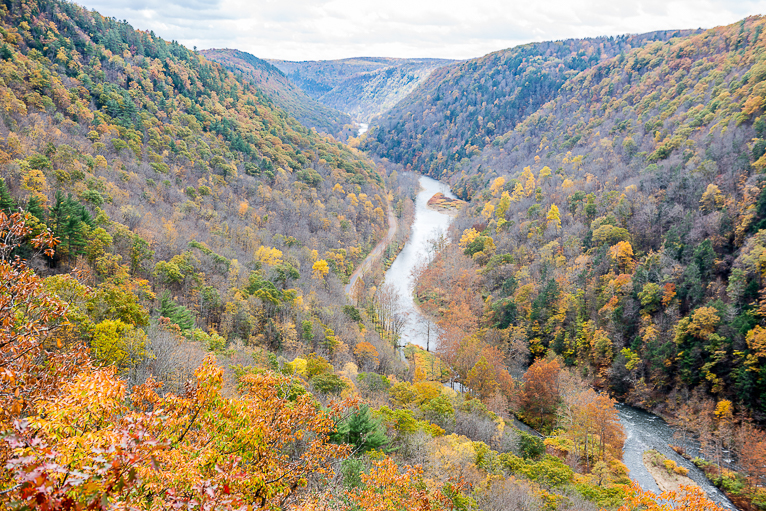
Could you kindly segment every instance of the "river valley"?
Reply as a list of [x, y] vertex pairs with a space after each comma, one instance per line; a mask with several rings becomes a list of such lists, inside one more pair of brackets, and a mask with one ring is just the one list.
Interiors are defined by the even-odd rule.
[[453, 218], [450, 214], [430, 208], [426, 203], [434, 194], [441, 193], [450, 198], [455, 198], [447, 185], [426, 176], [421, 176], [419, 180], [421, 188], [416, 198], [415, 213], [410, 237], [405, 246], [386, 273], [384, 283], [393, 286], [397, 292], [399, 314], [404, 315], [405, 320], [400, 339], [402, 346], [411, 343], [433, 350], [435, 346], [436, 326], [420, 313], [413, 300], [413, 281], [412, 270], [432, 256], [432, 241], [442, 235], [446, 236], [447, 230]]
[[[400, 314], [405, 315], [405, 323], [402, 328], [400, 340], [401, 345], [412, 343], [434, 351], [436, 344], [436, 326], [422, 315], [413, 300], [413, 269], [433, 257], [433, 240], [440, 235], [445, 235], [453, 218], [450, 214], [430, 208], [426, 203], [435, 193], [442, 193], [449, 198], [455, 198], [447, 185], [422, 175], [419, 180], [421, 188], [416, 198], [415, 213], [410, 238], [385, 275], [385, 283], [393, 286], [396, 290]], [[729, 499], [719, 490], [711, 484], [699, 468], [673, 451], [670, 445], [676, 443], [673, 438], [673, 428], [658, 416], [620, 403], [618, 407], [619, 418], [624, 428], [626, 437], [622, 459], [630, 471], [630, 477], [645, 490], [660, 493], [659, 488], [643, 463], [642, 456], [645, 450], [655, 449], [670, 459], [689, 470], [688, 476], [703, 489], [713, 502], [728, 509], [736, 509]]]

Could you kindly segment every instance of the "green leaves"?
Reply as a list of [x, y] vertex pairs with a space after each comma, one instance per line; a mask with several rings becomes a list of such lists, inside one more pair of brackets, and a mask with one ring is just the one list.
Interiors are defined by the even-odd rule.
[[356, 410], [346, 419], [338, 424], [337, 431], [331, 435], [331, 439], [336, 442], [348, 443], [354, 447], [354, 451], [362, 453], [374, 449], [380, 449], [387, 445], [390, 441], [385, 434], [385, 429], [380, 419], [374, 419], [369, 410], [369, 406], [365, 404], [361, 406]]

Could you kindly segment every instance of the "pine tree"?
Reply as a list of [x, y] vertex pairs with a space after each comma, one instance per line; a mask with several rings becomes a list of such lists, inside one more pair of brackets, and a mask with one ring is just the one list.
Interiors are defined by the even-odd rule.
[[16, 205], [14, 200], [10, 193], [4, 179], [0, 178], [0, 210], [9, 215], [16, 210]]
[[171, 299], [170, 292], [167, 290], [161, 295], [159, 315], [168, 318], [173, 323], [179, 326], [182, 331], [188, 330], [194, 327], [195, 323], [195, 316], [185, 307], [176, 303]]
[[39, 221], [44, 222], [46, 217], [45, 211], [40, 200], [37, 196], [31, 196], [26, 208], [27, 212], [38, 219]]
[[378, 449], [383, 447], [390, 442], [384, 432], [381, 420], [373, 418], [370, 413], [368, 405], [362, 405], [359, 409], [352, 414], [349, 418], [338, 425], [337, 432], [332, 435], [332, 441], [340, 443], [347, 443], [353, 445], [356, 451], [363, 452], [374, 449]]
[[61, 191], [57, 191], [54, 200], [54, 204], [49, 211], [49, 222], [55, 234], [61, 241], [58, 251], [61, 255], [74, 256], [84, 253], [87, 234], [94, 225], [93, 218], [86, 208], [70, 194], [65, 198]]

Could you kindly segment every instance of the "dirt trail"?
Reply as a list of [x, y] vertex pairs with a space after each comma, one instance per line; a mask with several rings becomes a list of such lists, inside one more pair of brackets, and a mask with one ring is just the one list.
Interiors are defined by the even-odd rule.
[[360, 278], [371, 266], [375, 260], [379, 258], [385, 248], [394, 238], [398, 224], [397, 220], [390, 205], [389, 204], [388, 213], [389, 229], [385, 237], [381, 240], [352, 274], [349, 280], [349, 284], [345, 286], [345, 294], [350, 297], [352, 287], [358, 278]]

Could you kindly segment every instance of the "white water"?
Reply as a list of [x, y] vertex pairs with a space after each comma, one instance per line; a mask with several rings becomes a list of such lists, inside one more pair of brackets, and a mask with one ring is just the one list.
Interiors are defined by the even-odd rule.
[[359, 123], [359, 129], [358, 127], [357, 137], [361, 136], [363, 134], [368, 131], [369, 125], [368, 123]]
[[[669, 444], [679, 443], [673, 439], [673, 428], [660, 417], [626, 405], [618, 405], [619, 416], [626, 434], [623, 452], [623, 461], [630, 471], [629, 476], [640, 485], [642, 489], [659, 494], [659, 488], [651, 475], [643, 463], [643, 453], [648, 450], [655, 449], [673, 461], [689, 470], [688, 476], [705, 491], [709, 499], [722, 507], [730, 509], [736, 509], [732, 503], [722, 492], [712, 485], [703, 472], [692, 463], [673, 451]], [[686, 450], [692, 454], [691, 449]]]
[[428, 343], [427, 326], [430, 322], [430, 350], [435, 349], [436, 326], [420, 314], [413, 301], [414, 282], [411, 273], [414, 268], [425, 261], [429, 261], [429, 241], [442, 234], [446, 236], [447, 230], [452, 220], [452, 216], [429, 208], [426, 203], [433, 195], [439, 192], [450, 198], [456, 198], [447, 185], [426, 176], [421, 176], [419, 180], [421, 189], [417, 196], [415, 207], [415, 215], [409, 239], [405, 246], [386, 273], [384, 283], [393, 285], [399, 294], [399, 313], [405, 315], [406, 321], [401, 331], [400, 344], [405, 345], [410, 342], [426, 349]]

